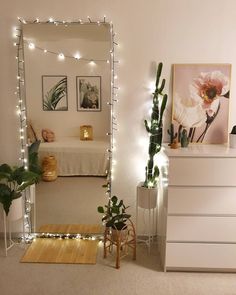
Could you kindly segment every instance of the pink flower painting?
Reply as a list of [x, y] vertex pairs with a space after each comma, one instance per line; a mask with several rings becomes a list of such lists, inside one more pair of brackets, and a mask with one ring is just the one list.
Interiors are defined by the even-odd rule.
[[172, 120], [180, 135], [182, 128], [187, 129], [190, 142], [209, 143], [219, 144], [226, 143], [228, 138], [228, 117], [230, 90], [230, 78], [231, 66], [228, 64], [208, 64], [204, 65], [192, 64], [183, 64], [179, 65], [174, 65], [173, 105]]

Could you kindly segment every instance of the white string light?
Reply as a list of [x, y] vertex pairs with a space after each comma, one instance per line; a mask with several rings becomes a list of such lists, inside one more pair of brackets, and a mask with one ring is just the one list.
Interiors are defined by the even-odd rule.
[[64, 60], [65, 58], [64, 54], [63, 53], [59, 53], [58, 56], [58, 57], [60, 60]]
[[[28, 169], [27, 149], [26, 122], [25, 98], [24, 79], [24, 66], [23, 45], [25, 42], [30, 50], [40, 50], [46, 54], [53, 54], [61, 60], [67, 58], [74, 59], [77, 61], [85, 61], [92, 65], [96, 65], [97, 62], [103, 62], [110, 64], [111, 80], [111, 99], [108, 104], [111, 108], [111, 132], [106, 133], [110, 138], [110, 149], [108, 150], [110, 167], [108, 170], [108, 181], [106, 194], [111, 198], [111, 182], [114, 178], [114, 167], [117, 162], [114, 158], [114, 152], [116, 149], [115, 143], [114, 130], [117, 131], [117, 123], [114, 114], [114, 102], [119, 101], [116, 99], [119, 88], [114, 82], [118, 78], [115, 74], [115, 65], [119, 63], [119, 61], [115, 60], [115, 51], [114, 47], [119, 45], [114, 40], [115, 33], [113, 31], [113, 22], [107, 23], [105, 14], [102, 21], [99, 20], [95, 22], [88, 16], [88, 22], [85, 22], [81, 19], [76, 21], [54, 20], [51, 16], [47, 22], [42, 22], [37, 18], [33, 21], [26, 21], [22, 18], [18, 17], [19, 22], [23, 24], [33, 24], [38, 25], [42, 23], [46, 23], [50, 25], [62, 25], [67, 26], [71, 24], [83, 25], [84, 24], [94, 24], [100, 26], [101, 23], [110, 25], [111, 46], [109, 59], [83, 58], [78, 52], [73, 56], [68, 56], [61, 52], [56, 52], [52, 51], [47, 48], [42, 48], [31, 42], [23, 41], [22, 29], [16, 28], [17, 33], [14, 34], [14, 37], [19, 39], [14, 44], [17, 48], [17, 53], [16, 60], [18, 65], [17, 84], [15, 94], [18, 100], [17, 111], [20, 121], [20, 137], [21, 147], [20, 149], [21, 155], [20, 159], [23, 164], [25, 169]], [[94, 240], [99, 237], [96, 235], [86, 235], [84, 236], [80, 234], [73, 235], [69, 234], [50, 234], [52, 233], [34, 235], [32, 234], [31, 219], [30, 215], [31, 209], [31, 202], [25, 194], [25, 206], [24, 227], [25, 231], [24, 236], [24, 242], [32, 241], [32, 237], [39, 237], [66, 238], [90, 239]]]
[[[109, 63], [109, 60], [105, 59], [97, 59], [85, 58], [83, 57], [77, 52], [74, 56], [66, 55], [61, 52], [52, 51], [45, 48], [40, 47], [33, 43], [34, 42], [29, 42], [25, 40], [24, 41], [24, 42], [28, 47], [31, 51], [32, 50], [36, 49], [44, 52], [45, 53], [56, 55], [58, 56], [60, 60], [64, 60], [66, 58], [74, 59], [76, 60], [87, 61], [91, 63], [89, 64], [93, 64], [96, 62], [104, 62]], [[18, 43], [13, 43], [16, 44], [15, 46], [17, 46], [17, 44]], [[90, 62], [93, 61], [93, 63]]]

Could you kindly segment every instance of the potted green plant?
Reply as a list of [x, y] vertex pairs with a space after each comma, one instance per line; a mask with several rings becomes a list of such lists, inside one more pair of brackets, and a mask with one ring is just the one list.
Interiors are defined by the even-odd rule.
[[99, 206], [97, 207], [97, 211], [102, 214], [103, 214], [102, 220], [106, 227], [110, 227], [112, 229], [113, 233], [113, 238], [116, 239], [115, 235], [116, 235], [117, 231], [125, 231], [127, 227], [126, 223], [132, 215], [126, 213], [126, 209], [130, 207], [125, 207], [123, 200], [118, 200], [117, 196], [113, 196], [110, 200], [109, 198], [108, 204], [103, 207], [104, 206]]
[[230, 134], [229, 135], [229, 144], [230, 148], [236, 148], [236, 125], [234, 126], [233, 127]]
[[8, 214], [13, 201], [21, 197], [22, 193], [23, 189], [24, 190], [29, 186], [38, 181], [39, 175], [34, 172], [27, 170], [22, 166], [23, 167], [12, 167], [7, 164], [4, 164], [0, 165], [0, 203], [2, 203], [5, 212], [7, 216]]
[[159, 167], [156, 165], [154, 165], [155, 155], [161, 151], [162, 144], [163, 126], [163, 116], [167, 101], [168, 95], [163, 93], [165, 85], [165, 80], [164, 78], [160, 84], [160, 81], [163, 64], [159, 63], [157, 70], [155, 90], [153, 94], [153, 103], [150, 123], [147, 122], [147, 120], [144, 121], [146, 130], [149, 135], [149, 148], [148, 152], [149, 156], [147, 164], [145, 168], [145, 179], [144, 183], [140, 183], [137, 188], [137, 196], [138, 206], [144, 208], [150, 209], [156, 207], [157, 197], [157, 183], [159, 175]]

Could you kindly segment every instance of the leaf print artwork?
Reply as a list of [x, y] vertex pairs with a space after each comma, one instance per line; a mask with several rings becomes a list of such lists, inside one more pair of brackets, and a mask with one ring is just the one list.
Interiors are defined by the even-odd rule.
[[67, 97], [67, 77], [65, 76], [44, 76], [42, 77], [43, 81], [43, 110], [48, 111], [66, 111], [68, 110]]

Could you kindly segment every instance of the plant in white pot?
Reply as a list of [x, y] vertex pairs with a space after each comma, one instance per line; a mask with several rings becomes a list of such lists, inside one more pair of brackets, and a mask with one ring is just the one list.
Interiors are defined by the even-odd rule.
[[159, 63], [157, 70], [156, 79], [155, 90], [153, 94], [153, 104], [152, 108], [151, 119], [148, 124], [147, 120], [144, 121], [146, 129], [149, 135], [149, 148], [148, 152], [149, 156], [147, 164], [145, 168], [145, 181], [137, 187], [137, 192], [138, 206], [142, 208], [155, 208], [157, 200], [157, 185], [159, 174], [159, 170], [158, 166], [154, 164], [155, 155], [161, 151], [163, 130], [163, 116], [167, 101], [168, 95], [163, 93], [165, 85], [165, 79], [162, 79], [161, 84], [160, 81], [163, 64]]

